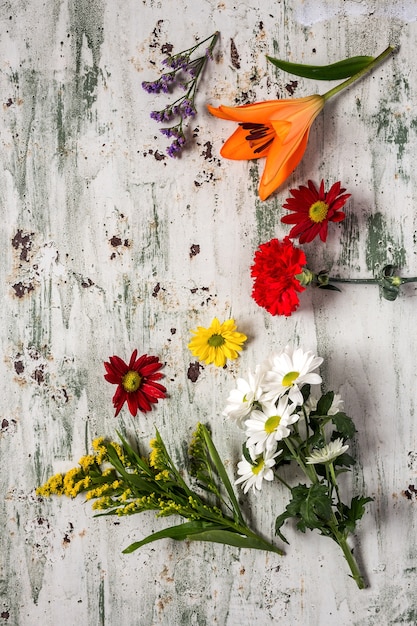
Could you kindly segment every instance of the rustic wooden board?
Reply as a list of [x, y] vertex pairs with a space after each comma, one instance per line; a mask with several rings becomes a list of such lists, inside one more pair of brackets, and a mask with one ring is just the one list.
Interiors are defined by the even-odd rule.
[[[401, 265], [403, 275], [417, 275], [416, 73], [417, 3], [412, 0], [347, 1], [198, 0], [78, 0], [1, 2], [0, 79], [2, 97], [0, 191], [3, 226], [1, 230], [1, 371], [4, 392], [0, 395], [0, 515], [0, 624], [19, 626], [235, 624], [344, 625], [416, 624], [417, 620], [416, 570], [417, 443], [416, 438], [416, 286], [408, 286], [394, 304], [381, 299], [376, 287], [346, 286], [341, 293], [309, 291], [302, 295], [300, 310], [288, 319], [271, 317], [251, 301], [249, 268], [257, 244], [288, 232], [279, 220], [289, 189], [308, 180], [342, 181], [352, 195], [346, 222], [332, 228], [326, 248], [314, 242], [309, 249], [317, 269], [330, 266], [341, 275], [370, 276], [387, 262]], [[358, 428], [354, 487], [375, 497], [358, 531], [355, 546], [370, 586], [360, 593], [350, 579], [338, 548], [319, 536], [289, 531], [290, 544], [284, 557], [213, 545], [160, 542], [128, 556], [120, 553], [125, 546], [166, 523], [146, 514], [122, 520], [93, 519], [89, 504], [61, 500], [39, 501], [33, 489], [52, 473], [71, 467], [94, 435], [114, 435], [115, 428], [148, 441], [157, 425], [178, 460], [197, 420], [207, 421], [232, 474], [239, 455], [241, 436], [220, 414], [234, 379], [290, 340], [325, 357], [322, 374], [328, 387], [340, 392]], [[265, 60], [265, 53], [300, 62], [328, 63], [349, 56], [380, 53], [389, 43], [401, 46], [399, 53], [342, 96], [330, 102], [314, 124], [305, 158], [295, 173], [272, 198], [262, 204], [256, 194], [261, 164], [219, 160], [219, 148], [232, 129], [230, 124], [210, 117], [203, 104], [231, 104], [326, 91], [323, 85], [275, 71]], [[154, 79], [166, 42], [177, 51], [218, 29], [222, 33], [214, 62], [208, 68], [198, 95], [194, 146], [177, 160], [164, 156], [167, 143], [148, 113], [162, 105], [162, 97], [145, 94], [140, 82]], [[127, 359], [134, 348], [161, 356], [170, 396], [151, 414], [133, 419], [125, 409], [115, 420], [111, 405], [112, 388], [103, 380], [103, 361], [115, 353]], [[187, 348], [190, 327], [208, 325], [214, 315], [222, 319], [233, 315], [250, 339], [240, 359], [223, 370], [197, 366]], [[286, 504], [278, 485], [268, 485], [259, 497], [250, 496], [246, 510], [259, 530], [272, 537], [275, 517]]]

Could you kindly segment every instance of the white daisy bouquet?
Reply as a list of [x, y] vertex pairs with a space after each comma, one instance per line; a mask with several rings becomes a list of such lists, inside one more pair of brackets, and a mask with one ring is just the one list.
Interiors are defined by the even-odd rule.
[[[354, 496], [348, 505], [341, 500], [338, 477], [350, 471], [355, 461], [348, 453], [349, 445], [347, 441], [353, 437], [356, 431], [352, 419], [344, 414], [342, 398], [331, 390], [323, 394], [313, 392], [323, 381], [317, 370], [324, 360], [310, 352], [288, 346], [282, 352], [273, 354], [256, 367], [255, 373], [249, 372], [247, 380], [240, 378], [229, 396], [224, 414], [245, 431], [246, 439], [243, 448], [242, 460], [238, 464], [238, 478], [235, 484], [240, 484], [245, 494], [251, 489], [255, 492], [261, 491], [264, 482], [276, 479], [290, 491], [290, 499], [284, 511], [276, 519], [276, 533], [283, 541], [288, 543], [281, 529], [287, 520], [294, 519], [298, 530], [304, 532], [316, 529], [323, 535], [330, 537], [341, 547], [353, 577], [360, 589], [365, 587], [364, 580], [348, 542], [349, 535], [355, 531], [357, 521], [362, 518], [366, 505], [372, 498], [361, 496]], [[303, 482], [291, 487], [288, 467], [292, 462], [304, 476]]]

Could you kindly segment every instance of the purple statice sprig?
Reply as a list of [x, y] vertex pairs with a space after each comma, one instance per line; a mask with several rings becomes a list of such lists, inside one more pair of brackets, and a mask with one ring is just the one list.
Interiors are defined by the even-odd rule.
[[[151, 112], [150, 117], [157, 122], [163, 123], [179, 118], [178, 123], [170, 127], [161, 129], [161, 133], [168, 137], [173, 138], [172, 144], [167, 148], [167, 152], [170, 157], [179, 156], [186, 142], [186, 138], [183, 126], [186, 119], [195, 117], [197, 113], [195, 102], [198, 84], [208, 59], [213, 59], [213, 50], [220, 33], [217, 30], [214, 34], [193, 46], [176, 54], [168, 56], [162, 63], [169, 71], [164, 72], [158, 79], [152, 82], [144, 81], [141, 86], [149, 94], [170, 93], [177, 87], [183, 89], [184, 95], [160, 110]], [[206, 42], [210, 42], [206, 46], [204, 55], [191, 59], [193, 53]]]

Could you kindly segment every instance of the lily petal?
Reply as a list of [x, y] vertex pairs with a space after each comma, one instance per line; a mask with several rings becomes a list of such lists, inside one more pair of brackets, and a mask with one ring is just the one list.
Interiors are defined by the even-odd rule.
[[285, 144], [285, 147], [279, 144], [273, 146], [267, 157], [263, 174], [260, 183], [258, 192], [261, 200], [265, 200], [287, 179], [297, 166], [301, 160], [307, 147], [309, 133], [309, 129], [297, 144], [298, 145]]
[[[268, 101], [234, 107], [229, 107], [222, 105], [217, 108], [208, 106], [208, 110], [216, 117], [237, 122], [245, 126], [240, 126], [225, 143], [220, 152], [223, 157], [238, 160], [252, 160], [266, 155], [265, 168], [259, 186], [259, 196], [263, 201], [279, 187], [298, 165], [306, 149], [310, 128], [314, 120], [324, 106], [325, 102], [323, 96], [317, 94], [306, 97], [290, 100], [285, 99]], [[263, 126], [258, 131], [257, 125]]]

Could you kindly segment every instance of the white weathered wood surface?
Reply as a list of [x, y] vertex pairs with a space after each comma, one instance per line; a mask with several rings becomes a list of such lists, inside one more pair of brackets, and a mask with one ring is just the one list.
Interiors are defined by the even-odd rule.
[[[299, 311], [288, 319], [271, 317], [251, 301], [249, 267], [257, 244], [288, 232], [279, 220], [289, 188], [312, 180], [341, 181], [352, 194], [345, 223], [331, 228], [327, 247], [313, 243], [306, 252], [316, 270], [330, 266], [341, 275], [368, 276], [389, 261], [401, 265], [403, 275], [416, 275], [416, 193], [417, 3], [412, 0], [248, 0], [215, 2], [211, 0], [20, 0], [0, 3], [1, 164], [0, 168], [1, 236], [1, 437], [0, 624], [11, 626], [107, 626], [283, 624], [294, 626], [415, 624], [417, 620], [417, 495], [408, 487], [417, 485], [416, 396], [416, 286], [410, 285], [394, 303], [381, 300], [376, 287], [348, 286], [341, 293], [305, 291]], [[89, 504], [61, 499], [38, 502], [33, 489], [52, 473], [72, 467], [94, 435], [114, 435], [115, 428], [148, 441], [156, 424], [178, 460], [197, 420], [207, 421], [232, 474], [239, 455], [241, 435], [220, 416], [234, 378], [292, 340], [326, 358], [321, 371], [327, 386], [341, 393], [358, 429], [355, 452], [359, 460], [352, 487], [375, 497], [355, 537], [355, 547], [370, 587], [358, 592], [336, 545], [315, 534], [288, 533], [291, 542], [285, 557], [214, 545], [159, 542], [128, 556], [120, 553], [125, 546], [170, 521], [155, 521], [151, 513], [121, 520], [93, 519]], [[315, 123], [305, 158], [290, 180], [264, 204], [256, 193], [261, 164], [219, 160], [218, 151], [234, 125], [208, 116], [203, 103], [232, 104], [287, 96], [292, 77], [267, 65], [265, 53], [301, 62], [326, 63], [359, 54], [377, 55], [390, 43], [400, 45], [400, 52], [343, 95], [331, 101]], [[168, 144], [148, 114], [163, 105], [164, 97], [145, 94], [140, 82], [154, 79], [167, 41], [178, 51], [217, 29], [222, 33], [214, 62], [208, 67], [199, 90], [195, 145], [179, 160], [160, 158]], [[133, 419], [125, 408], [116, 420], [110, 402], [114, 389], [103, 380], [103, 362], [113, 353], [127, 359], [134, 348], [162, 357], [170, 397], [150, 414]], [[224, 369], [203, 367], [195, 383], [186, 375], [193, 358], [187, 348], [190, 327], [209, 324], [213, 316], [234, 317], [249, 339], [241, 358]], [[285, 508], [285, 495], [276, 484], [267, 485], [259, 497], [250, 497], [247, 512], [259, 530], [272, 537], [275, 516]], [[298, 78], [293, 97], [326, 91], [329, 86]], [[231, 58], [232, 40], [239, 58]]]

